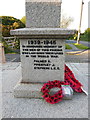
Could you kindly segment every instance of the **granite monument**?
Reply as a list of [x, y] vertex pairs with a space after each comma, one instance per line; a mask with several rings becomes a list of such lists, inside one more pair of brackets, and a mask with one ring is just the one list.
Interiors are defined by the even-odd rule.
[[20, 39], [21, 63], [22, 77], [20, 81], [17, 84], [14, 89], [14, 96], [17, 97], [23, 97], [36, 98], [40, 98], [41, 96], [40, 90], [43, 84], [44, 83], [50, 81], [57, 80], [64, 81], [64, 74], [65, 54], [65, 42], [66, 38], [72, 34], [74, 34], [74, 30], [72, 30], [64, 29], [60, 28], [61, 8], [61, 0], [26, 0], [26, 28], [13, 30], [12, 29], [11, 34], [16, 36]]

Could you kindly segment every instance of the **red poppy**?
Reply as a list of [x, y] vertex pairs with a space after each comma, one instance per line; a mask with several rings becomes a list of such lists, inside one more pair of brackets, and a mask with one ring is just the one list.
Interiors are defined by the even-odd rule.
[[[41, 89], [41, 91], [43, 94], [43, 96], [42, 96], [46, 101], [47, 102], [51, 104], [54, 104], [60, 102], [64, 96], [63, 96], [62, 92], [62, 88], [61, 85], [70, 85], [71, 88], [75, 91], [80, 93], [83, 92], [82, 87], [81, 89], [82, 85], [78, 80], [77, 81], [74, 75], [70, 69], [65, 65], [65, 72], [64, 77], [65, 75], [65, 80], [63, 81], [56, 80], [47, 82], [48, 83], [45, 83]], [[49, 92], [50, 92], [50, 89], [54, 88], [57, 87], [61, 89], [58, 91], [58, 92], [51, 96]]]

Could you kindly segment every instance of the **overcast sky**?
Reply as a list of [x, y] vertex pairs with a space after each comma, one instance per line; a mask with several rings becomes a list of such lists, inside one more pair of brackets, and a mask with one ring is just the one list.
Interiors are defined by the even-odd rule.
[[[12, 16], [16, 18], [21, 19], [24, 15], [25, 17], [25, 0], [1, 0], [0, 5], [0, 16]], [[80, 19], [80, 15], [81, 1], [83, 0], [68, 0], [62, 0], [62, 13], [67, 15], [68, 16], [73, 17], [74, 21], [70, 26], [69, 28], [72, 29], [78, 29]], [[82, 22], [82, 28], [81, 26], [82, 32], [87, 28], [88, 28], [88, 3], [90, 0], [84, 0], [82, 1], [84, 1], [83, 15]]]

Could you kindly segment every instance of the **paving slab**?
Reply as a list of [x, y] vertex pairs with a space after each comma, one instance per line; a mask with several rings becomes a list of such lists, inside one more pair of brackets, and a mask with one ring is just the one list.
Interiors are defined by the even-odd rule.
[[[3, 87], [2, 96], [2, 114], [3, 118], [88, 118], [88, 96], [82, 93], [74, 93], [73, 98], [72, 100], [63, 100], [57, 104], [51, 105], [53, 104], [46, 103], [45, 100], [41, 99], [37, 99], [19, 98], [14, 98], [13, 93], [13, 89], [17, 82], [20, 80], [21, 76], [21, 67], [20, 63], [16, 62], [17, 63], [11, 62], [3, 65], [3, 72], [2, 89]], [[84, 63], [79, 64], [73, 63], [67, 63], [67, 64], [74, 73], [76, 77], [84, 86], [87, 91], [88, 89], [88, 71], [87, 73], [88, 64], [86, 63], [82, 64]]]
[[3, 117], [6, 118], [13, 118], [11, 117], [16, 118], [87, 118], [88, 116], [88, 109], [87, 102], [89, 102], [85, 99], [87, 99], [83, 94], [79, 94], [75, 95], [74, 96], [72, 100], [64, 100], [57, 104], [53, 105], [50, 104], [45, 102], [44, 100], [40, 99], [31, 99], [19, 98], [21, 99], [14, 98], [12, 93], [4, 93], [3, 96]]

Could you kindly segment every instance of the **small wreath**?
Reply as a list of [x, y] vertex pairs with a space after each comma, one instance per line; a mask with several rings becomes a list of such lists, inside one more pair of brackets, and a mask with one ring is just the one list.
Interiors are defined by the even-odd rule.
[[[42, 94], [43, 92], [43, 96], [42, 96], [46, 101], [47, 102], [51, 104], [54, 104], [60, 102], [62, 99], [63, 98], [62, 89], [61, 85], [69, 85], [67, 83], [56, 80], [52, 81], [50, 81], [44, 84], [42, 88], [41, 89]], [[50, 89], [55, 88], [57, 88], [56, 87], [61, 89], [56, 93], [54, 95], [50, 95]]]

